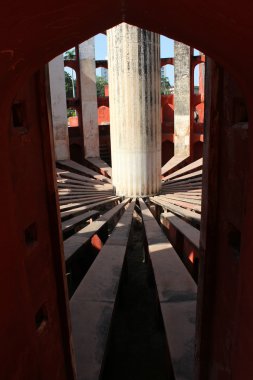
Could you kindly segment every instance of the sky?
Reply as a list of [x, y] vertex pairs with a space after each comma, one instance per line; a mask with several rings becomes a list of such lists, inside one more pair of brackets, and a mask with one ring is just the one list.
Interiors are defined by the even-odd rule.
[[[107, 37], [103, 34], [99, 34], [95, 36], [95, 56], [96, 60], [106, 60], [107, 58]], [[160, 36], [160, 52], [161, 58], [174, 57], [174, 40], [168, 38], [164, 36]], [[169, 79], [171, 85], [174, 85], [174, 67], [171, 65], [166, 65], [165, 74]], [[199, 73], [198, 66], [197, 66], [195, 70], [194, 77], [195, 77], [194, 84], [198, 86], [198, 71]], [[198, 50], [194, 49], [194, 55], [198, 55], [199, 54]], [[101, 75], [101, 70], [97, 68], [97, 75]]]
[[[107, 37], [103, 34], [99, 34], [95, 36], [95, 56], [96, 60], [107, 60]], [[163, 36], [160, 36], [160, 44], [161, 58], [174, 57], [174, 42], [173, 40]], [[174, 67], [171, 65], [166, 65], [165, 71], [165, 75], [169, 78], [171, 85], [174, 85]], [[195, 79], [193, 84], [198, 85], [198, 76], [199, 71], [197, 66], [195, 70], [194, 77]], [[96, 70], [97, 75], [101, 75], [101, 68]], [[194, 49], [194, 55], [199, 54], [198, 50]], [[71, 69], [66, 68], [66, 72], [67, 70], [72, 76]], [[75, 72], [74, 77], [75, 79]]]

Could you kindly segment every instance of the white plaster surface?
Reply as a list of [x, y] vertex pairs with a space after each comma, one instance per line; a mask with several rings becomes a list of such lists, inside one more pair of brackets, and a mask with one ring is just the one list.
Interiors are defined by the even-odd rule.
[[91, 157], [99, 157], [99, 138], [97, 104], [96, 81], [95, 51], [94, 37], [79, 45], [80, 65], [81, 99], [82, 97], [82, 114], [84, 141], [84, 150], [86, 158]]
[[65, 83], [64, 64], [63, 55], [59, 55], [51, 61], [49, 63], [49, 73], [50, 89], [51, 99], [52, 119], [53, 127], [54, 143], [56, 160], [66, 160], [70, 158], [69, 147], [68, 129], [67, 114], [67, 109], [65, 89]]
[[191, 63], [191, 48], [188, 46], [179, 42], [175, 41], [174, 46], [174, 74], [175, 76], [174, 95], [174, 151], [176, 156], [190, 156], [190, 85]]
[[108, 67], [110, 98], [110, 125], [112, 160], [112, 179], [117, 195], [136, 196], [144, 196], [156, 194], [159, 190], [161, 185], [161, 130], [160, 107], [160, 44], [159, 35], [138, 28], [127, 24], [123, 23], [107, 31], [108, 43]]

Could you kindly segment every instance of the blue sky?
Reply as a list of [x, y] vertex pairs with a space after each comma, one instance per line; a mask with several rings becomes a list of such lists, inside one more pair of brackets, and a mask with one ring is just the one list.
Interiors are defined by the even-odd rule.
[[[106, 48], [107, 42], [107, 37], [103, 34], [99, 34], [95, 36], [96, 59], [98, 60], [102, 60], [106, 59], [107, 55], [107, 46]], [[162, 58], [167, 57], [173, 57], [174, 55], [174, 41], [166, 37], [162, 36], [161, 37], [161, 56]]]
[[[107, 37], [103, 34], [99, 34], [95, 36], [95, 54], [96, 60], [103, 60], [107, 59]], [[160, 44], [161, 58], [174, 57], [174, 42], [173, 40], [163, 36], [161, 36], [160, 40]], [[174, 85], [174, 69], [172, 65], [167, 65], [165, 69], [165, 74], [169, 79], [171, 85]], [[198, 85], [198, 75], [199, 71], [197, 66], [194, 73], [195, 79], [195, 85]], [[101, 75], [101, 69], [97, 69], [97, 75]], [[65, 69], [72, 75], [72, 70], [68, 68]], [[199, 52], [194, 49], [194, 55], [199, 54]], [[73, 72], [75, 79], [75, 72]]]
[[[99, 34], [95, 36], [95, 52], [96, 60], [103, 60], [107, 59], [107, 37], [103, 34]], [[174, 42], [173, 40], [163, 36], [161, 36], [160, 40], [160, 44], [161, 58], [172, 57], [174, 57]], [[174, 70], [173, 66], [169, 65], [167, 65], [165, 70], [166, 74], [165, 74], [169, 79], [171, 84], [173, 85], [174, 83]], [[198, 85], [198, 65], [195, 71], [195, 85]], [[198, 54], [199, 52], [198, 51], [194, 49], [194, 55]], [[97, 75], [100, 75], [100, 71], [101, 70], [97, 69]]]

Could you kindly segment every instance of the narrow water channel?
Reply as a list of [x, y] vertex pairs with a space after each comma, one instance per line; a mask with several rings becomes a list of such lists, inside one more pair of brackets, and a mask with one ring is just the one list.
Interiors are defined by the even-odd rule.
[[166, 339], [158, 302], [155, 285], [149, 260], [145, 260], [144, 241], [144, 229], [140, 215], [135, 210], [130, 243], [127, 250], [123, 281], [120, 288], [117, 306], [113, 320], [107, 357], [104, 368], [102, 380], [173, 380]]

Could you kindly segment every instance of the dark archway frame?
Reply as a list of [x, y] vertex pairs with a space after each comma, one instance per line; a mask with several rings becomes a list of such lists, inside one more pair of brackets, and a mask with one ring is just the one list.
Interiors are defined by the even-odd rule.
[[[13, 156], [17, 159], [20, 152], [13, 150], [14, 142], [10, 140], [11, 104], [20, 97], [20, 89], [34, 78], [33, 88], [26, 88], [26, 93], [31, 97], [32, 93], [41, 99], [40, 110], [46, 111], [45, 97], [41, 90], [41, 77], [36, 72], [51, 59], [60, 53], [105, 29], [124, 21], [159, 33], [191, 45], [204, 52], [225, 67], [237, 81], [243, 92], [248, 105], [249, 117], [249, 146], [253, 146], [252, 118], [253, 100], [252, 94], [253, 74], [253, 51], [249, 48], [252, 42], [253, 32], [252, 16], [253, 4], [248, 0], [244, 0], [239, 6], [226, 2], [208, 0], [204, 2], [199, 0], [191, 3], [185, 0], [170, 3], [167, 10], [162, 0], [149, 5], [143, 1], [110, 1], [106, 2], [98, 1], [91, 4], [78, 1], [66, 2], [46, 1], [34, 4], [27, 0], [18, 5], [14, 3], [6, 3], [1, 6], [0, 61], [0, 86], [2, 93], [0, 104], [1, 125], [0, 130], [1, 150], [0, 148], [1, 176], [4, 185], [1, 190], [2, 194], [1, 244], [5, 253], [9, 257], [4, 262], [6, 272], [12, 273], [13, 278], [23, 284], [25, 273], [17, 269], [23, 267], [22, 260], [16, 264], [11, 259], [16, 260], [14, 252], [25, 253], [24, 244], [21, 238], [19, 220], [16, 215], [19, 204], [12, 170], [18, 165]], [[250, 269], [252, 262], [251, 254], [253, 250], [252, 228], [253, 224], [253, 206], [251, 200], [253, 189], [253, 149], [250, 148], [248, 176], [248, 197], [243, 225], [241, 256], [240, 283], [238, 291], [241, 296], [238, 307], [243, 313], [238, 312], [238, 328], [235, 334], [235, 342], [240, 338], [240, 344], [237, 350], [238, 358], [245, 369], [245, 377], [251, 369], [243, 364], [243, 346], [249, 353], [253, 350], [248, 345], [248, 338], [252, 332], [249, 320], [253, 312], [253, 305], [251, 300], [251, 274]], [[57, 216], [57, 211], [52, 205], [55, 200], [55, 192], [53, 180], [52, 162], [44, 152], [32, 151], [31, 156], [40, 155], [47, 178], [47, 188], [44, 192], [46, 198], [51, 196], [48, 212]], [[62, 328], [66, 332], [69, 328], [63, 292], [59, 290], [59, 310], [66, 312]], [[39, 141], [46, 146], [46, 153], [50, 155], [48, 130], [44, 135], [40, 135]], [[206, 240], [207, 228], [204, 232], [201, 242], [204, 254], [207, 249]], [[4, 306], [10, 303], [9, 294], [13, 294], [13, 290], [2, 298]], [[66, 351], [70, 374], [71, 368], [70, 347]], [[40, 126], [48, 124], [45, 114]], [[62, 279], [59, 273], [57, 286], [59, 289]], [[23, 294], [29, 299], [26, 285]], [[14, 171], [15, 175], [21, 175], [21, 171]], [[206, 204], [207, 220], [209, 204]], [[67, 340], [63, 338], [63, 344], [68, 345]], [[31, 313], [26, 311], [28, 321]], [[6, 279], [3, 275], [3, 290]], [[25, 144], [27, 140], [22, 136], [22, 140]], [[38, 104], [28, 105], [37, 108]], [[47, 201], [37, 199], [38, 203]], [[37, 188], [31, 181], [31, 187]], [[59, 253], [63, 248], [58, 246]], [[207, 330], [210, 326], [202, 326]], [[209, 170], [207, 165], [204, 170]], [[38, 172], [43, 169], [37, 168]]]

